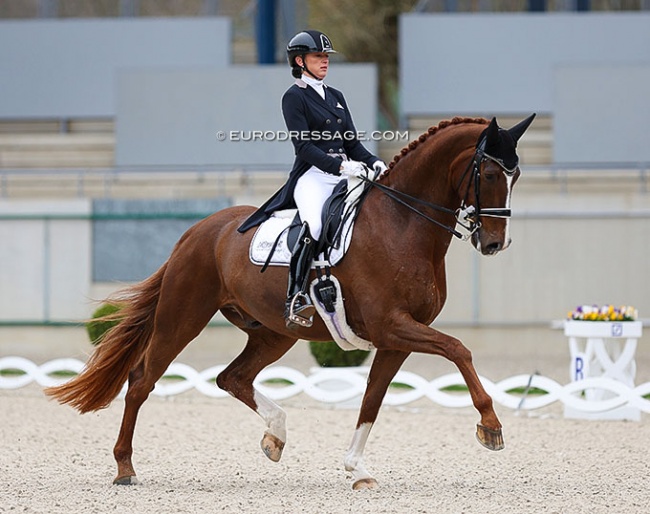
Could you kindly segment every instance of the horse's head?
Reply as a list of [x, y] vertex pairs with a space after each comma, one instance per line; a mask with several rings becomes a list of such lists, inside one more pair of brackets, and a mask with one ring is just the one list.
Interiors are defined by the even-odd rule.
[[509, 234], [510, 203], [512, 189], [520, 174], [518, 165], [519, 159], [516, 151], [517, 143], [536, 115], [533, 114], [510, 129], [504, 129], [499, 127], [494, 117], [486, 129], [480, 134], [473, 159], [463, 176], [461, 191], [463, 202], [462, 209], [467, 211], [466, 220], [473, 231], [471, 238], [473, 246], [484, 255], [493, 255], [507, 248], [511, 242]]

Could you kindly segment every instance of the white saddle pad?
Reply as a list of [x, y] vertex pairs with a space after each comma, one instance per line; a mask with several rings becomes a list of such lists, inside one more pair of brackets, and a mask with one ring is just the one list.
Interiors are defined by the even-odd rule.
[[[288, 266], [291, 258], [291, 252], [287, 242], [288, 228], [296, 214], [297, 209], [290, 209], [276, 212], [258, 227], [253, 237], [249, 250], [249, 256], [252, 263], [261, 266], [265, 264], [278, 237], [282, 232], [282, 234], [268, 265], [283, 266]], [[329, 265], [334, 266], [342, 259], [350, 244], [353, 226], [352, 217], [349, 217], [344, 225], [342, 240], [338, 248], [334, 248], [330, 253]], [[315, 262], [322, 260], [322, 254]]]

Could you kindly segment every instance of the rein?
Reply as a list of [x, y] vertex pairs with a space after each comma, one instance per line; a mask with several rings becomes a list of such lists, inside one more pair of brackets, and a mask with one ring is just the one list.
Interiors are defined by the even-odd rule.
[[[468, 237], [451, 227], [427, 215], [403, 199], [406, 199], [444, 213], [457, 215], [460, 210], [456, 211], [437, 205], [407, 194], [371, 180], [366, 177], [364, 180], [372, 186], [378, 189], [392, 199], [428, 221], [446, 230], [455, 236], [464, 240]], [[461, 226], [464, 226], [461, 222]]]
[[[507, 218], [511, 217], [511, 208], [480, 208], [480, 168], [482, 163], [487, 160], [491, 160], [500, 166], [506, 175], [511, 176], [516, 172], [516, 166], [512, 169], [506, 168], [502, 161], [484, 152], [485, 138], [478, 145], [473, 157], [463, 173], [458, 184], [458, 189], [471, 169], [471, 175], [460, 208], [454, 210], [434, 204], [366, 178], [363, 179], [372, 186], [378, 189], [397, 202], [428, 221], [444, 229], [459, 239], [466, 241], [481, 227], [480, 217], [484, 216], [489, 217]], [[454, 228], [431, 217], [412, 205], [408, 201], [419, 204], [436, 211], [454, 215], [457, 224], [464, 228], [469, 233], [463, 234]], [[471, 179], [474, 179], [475, 205], [467, 205], [466, 201], [469, 194]]]

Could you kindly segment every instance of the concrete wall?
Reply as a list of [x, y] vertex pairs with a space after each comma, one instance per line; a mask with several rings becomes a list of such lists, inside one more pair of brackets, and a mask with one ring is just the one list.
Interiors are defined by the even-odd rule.
[[650, 113], [649, 77], [650, 71], [650, 12], [580, 13], [455, 14], [409, 14], [400, 16], [400, 55], [401, 107], [403, 117], [467, 115], [525, 115], [535, 112], [552, 117], [553, 161], [558, 162], [633, 162], [650, 160], [650, 147], [647, 143], [647, 120]]
[[94, 285], [99, 282], [110, 282], [112, 291], [126, 283], [142, 280], [155, 271], [169, 256], [174, 245], [187, 228], [200, 219], [228, 205], [229, 201], [223, 197], [209, 200], [143, 200], [121, 201], [109, 200], [97, 201], [94, 206], [90, 200], [44, 201], [0, 201], [0, 316], [0, 321], [47, 322], [77, 321], [87, 318], [97, 305], [92, 300], [100, 300], [107, 295], [93, 296]]
[[0, 21], [0, 118], [39, 118], [112, 117], [116, 114], [115, 103], [116, 70], [128, 68], [175, 67], [181, 68], [201, 66], [226, 67], [230, 61], [230, 19], [210, 17], [185, 19], [179, 18], [155, 19], [150, 18], [37, 20]]
[[[87, 315], [88, 294], [91, 281], [91, 222], [83, 217], [90, 215], [90, 202], [86, 200], [68, 201], [12, 201], [0, 202], [0, 216], [32, 217], [32, 220], [18, 219], [14, 220], [4, 219], [0, 221], [0, 308], [0, 321], [39, 321], [54, 320], [67, 321], [80, 319]], [[58, 217], [77, 217], [82, 219], [55, 219]]]
[[615, 64], [632, 64], [650, 61], [650, 13], [634, 13], [444, 14], [408, 14], [400, 16], [400, 58], [401, 104], [402, 114], [469, 114], [474, 113], [519, 114], [532, 112], [551, 113], [555, 110], [553, 96], [555, 67], [606, 63]]
[[[647, 293], [647, 278], [650, 274], [647, 251], [650, 246], [650, 195], [638, 191], [636, 184], [626, 187], [606, 185], [598, 193], [544, 191], [525, 172], [513, 195], [512, 247], [495, 257], [481, 257], [468, 243], [453, 241], [447, 260], [448, 303], [438, 321], [446, 325], [513, 326], [545, 326], [552, 320], [562, 318], [578, 304], [633, 304], [643, 318], [650, 318], [650, 297]], [[88, 316], [93, 306], [89, 299], [102, 286], [100, 297], [122, 285], [119, 276], [91, 278], [95, 261], [112, 255], [115, 260], [125, 260], [115, 273], [129, 266], [139, 269], [140, 254], [163, 258], [176, 240], [165, 241], [159, 249], [151, 248], [152, 240], [142, 226], [130, 235], [126, 222], [108, 238], [106, 234], [94, 242], [91, 222], [86, 219], [64, 221], [36, 219], [32, 221], [0, 221], [0, 320], [76, 320]], [[53, 213], [91, 213], [91, 206], [83, 201], [38, 204], [6, 201], [0, 203], [0, 213], [32, 213], [38, 216]], [[149, 270], [154, 270], [160, 263], [148, 262]], [[131, 254], [132, 260], [122, 258]]]
[[94, 282], [109, 282], [113, 281], [132, 282], [143, 280], [156, 271], [168, 258], [177, 242], [185, 231], [201, 219], [231, 204], [226, 198], [198, 200], [168, 200], [164, 199], [140, 200], [103, 199], [93, 201], [93, 213], [100, 218], [93, 221], [92, 242], [92, 276]]
[[[647, 125], [650, 118], [650, 49], [646, 49], [648, 54], [648, 63], [644, 65], [577, 65], [556, 67], [554, 73], [554, 161], [559, 162], [620, 162], [639, 161], [650, 162], [650, 148]], [[650, 33], [650, 22], [647, 29]]]
[[[609, 219], [603, 215], [591, 217], [585, 214], [572, 219], [560, 219], [548, 214], [536, 216], [519, 215], [513, 219], [511, 234], [514, 243], [507, 251], [493, 258], [481, 257], [465, 243], [453, 242], [448, 261], [450, 297], [441, 321], [464, 323], [471, 321], [488, 324], [537, 323], [563, 318], [569, 310], [584, 304], [634, 305], [646, 319], [650, 311], [650, 302], [645, 287], [641, 285], [650, 274], [650, 263], [642, 257], [650, 246], [650, 213], [641, 218], [625, 220], [620, 216]], [[635, 233], [637, 237], [629, 238], [627, 230]]]
[[650, 195], [637, 189], [638, 183], [625, 187], [615, 182], [600, 181], [600, 191], [590, 191], [576, 179], [572, 192], [565, 193], [545, 190], [524, 169], [521, 180], [515, 187], [512, 200], [513, 216], [511, 227], [512, 246], [495, 257], [481, 257], [468, 243], [452, 242], [447, 261], [449, 300], [440, 320], [455, 323], [472, 321], [489, 324], [510, 324], [543, 323], [548, 320], [561, 319], [577, 305], [594, 304], [634, 305], [644, 319], [650, 318], [650, 297], [647, 293], [646, 279], [650, 276], [650, 262], [646, 257], [650, 244]]
[[[116, 164], [122, 166], [145, 165], [214, 165], [218, 167], [235, 168], [243, 166], [290, 168], [294, 158], [293, 146], [288, 139], [247, 141], [253, 131], [286, 132], [281, 106], [282, 95], [294, 82], [286, 65], [273, 66], [236, 66], [223, 70], [214, 69], [162, 70], [128, 70], [121, 72], [117, 83]], [[376, 129], [377, 91], [376, 67], [372, 65], [334, 64], [328, 74], [327, 83], [343, 91], [354, 118], [357, 130], [372, 131]], [[376, 141], [366, 141], [365, 145], [373, 153], [376, 149]], [[225, 133], [225, 139], [218, 139], [217, 132]], [[240, 135], [229, 137], [233, 131]]]

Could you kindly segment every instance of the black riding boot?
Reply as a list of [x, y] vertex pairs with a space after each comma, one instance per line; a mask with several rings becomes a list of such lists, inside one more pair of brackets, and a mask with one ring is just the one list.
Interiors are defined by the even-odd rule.
[[315, 249], [315, 242], [311, 235], [308, 224], [304, 222], [296, 244], [292, 251], [289, 272], [289, 279], [285, 312], [285, 321], [288, 328], [298, 327], [311, 327], [313, 323], [313, 316], [316, 311], [307, 292], [308, 280]]

